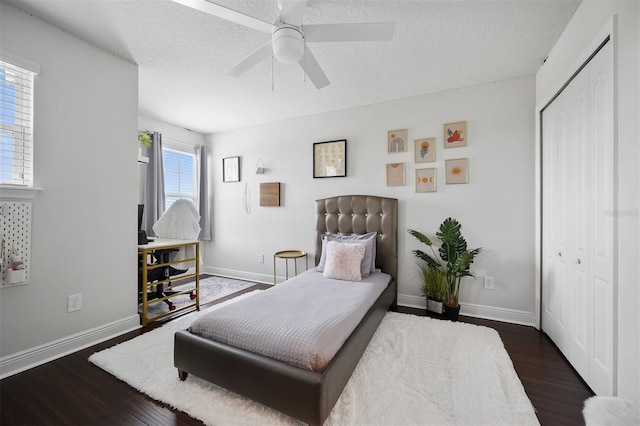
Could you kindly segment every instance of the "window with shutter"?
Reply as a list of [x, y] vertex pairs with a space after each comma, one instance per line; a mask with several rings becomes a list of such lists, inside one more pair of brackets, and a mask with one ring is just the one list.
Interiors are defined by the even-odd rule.
[[187, 199], [196, 204], [196, 168], [195, 155], [191, 153], [167, 148], [163, 148], [163, 161], [165, 192], [165, 210], [169, 208], [177, 199]]
[[9, 184], [33, 186], [33, 101], [34, 95], [33, 90], [35, 73], [29, 70], [4, 61], [0, 61], [0, 184]]

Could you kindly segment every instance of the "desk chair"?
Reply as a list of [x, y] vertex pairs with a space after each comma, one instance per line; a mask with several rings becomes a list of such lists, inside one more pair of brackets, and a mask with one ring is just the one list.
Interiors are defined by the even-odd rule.
[[[177, 269], [170, 265], [166, 265], [152, 269], [148, 272], [147, 281], [150, 283], [168, 280], [172, 276], [184, 274], [188, 269]], [[173, 252], [177, 252], [179, 249], [160, 249], [151, 252], [152, 258], [148, 266], [168, 263]], [[147, 300], [158, 299], [176, 293], [171, 290], [171, 282], [165, 282], [155, 286], [155, 291], [151, 292], [147, 295]], [[142, 265], [143, 259], [139, 258], [138, 288], [139, 294], [139, 298], [138, 302], [142, 303], [142, 297], [141, 293], [143, 288], [142, 281]], [[175, 305], [168, 299], [164, 300], [170, 310], [176, 310]], [[189, 298], [194, 299], [195, 295], [192, 293]]]
[[[178, 199], [163, 214], [154, 225], [153, 229], [157, 237], [161, 238], [187, 240], [197, 240], [200, 232], [200, 216], [195, 206], [191, 201], [184, 199]], [[173, 266], [169, 265], [152, 270], [148, 282], [168, 280], [171, 276], [186, 273], [191, 265], [187, 261]], [[195, 251], [192, 255], [188, 250], [194, 249], [169, 249], [157, 250], [153, 251], [154, 264], [164, 264], [176, 259], [176, 255], [181, 250], [185, 250], [177, 259], [195, 256]], [[177, 293], [171, 291], [171, 283], [169, 282], [157, 286], [154, 298], [158, 298]], [[170, 310], [176, 309], [171, 300], [165, 300]], [[189, 298], [195, 299], [195, 294], [191, 293]]]

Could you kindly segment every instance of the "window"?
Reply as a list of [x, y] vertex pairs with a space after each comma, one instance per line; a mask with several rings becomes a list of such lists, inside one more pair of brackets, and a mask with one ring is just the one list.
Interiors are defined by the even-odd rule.
[[0, 61], [0, 183], [33, 186], [33, 92], [34, 72], [4, 61]]
[[196, 194], [196, 163], [194, 154], [163, 147], [163, 162], [164, 174], [165, 196], [165, 210], [169, 208], [176, 200], [182, 198], [190, 200], [197, 205]]

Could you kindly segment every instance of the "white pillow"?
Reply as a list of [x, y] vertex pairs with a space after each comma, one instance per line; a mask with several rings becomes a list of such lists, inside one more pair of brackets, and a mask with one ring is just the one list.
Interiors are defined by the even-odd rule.
[[366, 234], [358, 235], [326, 234], [322, 236], [322, 250], [320, 259], [316, 269], [319, 273], [324, 271], [326, 260], [326, 245], [328, 241], [335, 241], [347, 243], [361, 243], [365, 245], [365, 254], [361, 263], [361, 275], [364, 279], [369, 276], [371, 272], [375, 272], [376, 242], [377, 232], [371, 232]]
[[341, 243], [334, 241], [327, 241], [327, 250], [326, 261], [323, 276], [334, 279], [350, 281], [361, 281], [361, 263], [365, 253], [365, 246], [361, 243]]

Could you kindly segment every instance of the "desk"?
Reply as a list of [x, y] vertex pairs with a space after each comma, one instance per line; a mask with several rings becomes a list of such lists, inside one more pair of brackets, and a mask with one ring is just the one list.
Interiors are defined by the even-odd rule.
[[[162, 239], [156, 238], [154, 241], [143, 245], [138, 245], [138, 253], [140, 266], [141, 282], [141, 286], [140, 290], [142, 303], [142, 311], [139, 312], [143, 326], [158, 319], [190, 309], [199, 310], [199, 280], [200, 270], [199, 247], [198, 241], [167, 239]], [[151, 318], [147, 318], [149, 304], [163, 302], [172, 298], [183, 295], [187, 295], [195, 293], [194, 302], [185, 306], [161, 314]], [[186, 273], [172, 276], [167, 279], [149, 282], [149, 275], [152, 270], [178, 264], [184, 262], [195, 262], [195, 273]], [[180, 279], [191, 278], [195, 278], [194, 287], [185, 290], [160, 297], [149, 299], [149, 294], [156, 286], [165, 284]], [[186, 257], [163, 263], [149, 264], [149, 260], [154, 251], [159, 250], [179, 249], [190, 247], [194, 247], [195, 251], [195, 257]]]
[[297, 259], [303, 257], [305, 258], [306, 271], [308, 268], [308, 261], [306, 252], [299, 250], [282, 250], [284, 251], [279, 251], [274, 254], [274, 286], [276, 283], [276, 259], [279, 258], [285, 259], [286, 279], [290, 278], [289, 277], [288, 272], [288, 263], [291, 258], [294, 262], [294, 271], [297, 276]]

